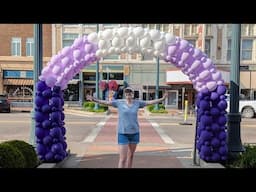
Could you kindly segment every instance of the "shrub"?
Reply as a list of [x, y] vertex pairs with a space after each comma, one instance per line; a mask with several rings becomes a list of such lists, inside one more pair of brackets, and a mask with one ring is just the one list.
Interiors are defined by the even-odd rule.
[[244, 146], [245, 150], [244, 152], [239, 154], [237, 158], [237, 159], [232, 162], [229, 162], [226, 166], [230, 168], [256, 168], [256, 146], [250, 145], [246, 145]]
[[108, 106], [104, 105], [99, 105], [99, 107], [96, 111], [95, 108], [94, 110], [95, 104], [94, 102], [84, 102], [83, 106], [85, 111], [94, 112], [104, 112], [108, 110]]
[[148, 111], [150, 111], [152, 113], [167, 113], [169, 112], [165, 110], [165, 106], [163, 104], [159, 104], [158, 107], [160, 109], [156, 110], [154, 109], [155, 105], [148, 105], [147, 107]]
[[0, 167], [5, 168], [25, 168], [26, 162], [24, 157], [22, 153], [15, 147], [7, 143], [1, 143], [0, 146]]
[[39, 164], [39, 160], [37, 156], [36, 152], [34, 148], [31, 144], [24, 142], [26, 141], [17, 140], [13, 140], [11, 141], [7, 141], [3, 143], [7, 143], [17, 148], [23, 155], [25, 159], [25, 167], [28, 168], [35, 168]]

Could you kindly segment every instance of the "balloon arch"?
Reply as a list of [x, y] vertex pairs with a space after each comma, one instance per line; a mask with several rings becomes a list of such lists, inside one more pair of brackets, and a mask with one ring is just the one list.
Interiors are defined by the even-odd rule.
[[51, 58], [46, 67], [43, 68], [36, 87], [35, 109], [35, 115], [36, 127], [35, 131], [36, 137], [36, 149], [39, 159], [44, 162], [58, 162], [64, 159], [67, 155], [66, 130], [64, 121], [65, 117], [63, 108], [64, 102], [62, 90], [66, 89], [68, 83], [79, 71], [103, 57], [112, 54], [119, 54], [123, 52], [136, 53], [146, 53], [151, 54], [164, 60], [168, 63], [180, 68], [182, 72], [188, 76], [197, 92], [197, 101], [196, 99], [197, 113], [196, 144], [200, 158], [208, 162], [219, 162], [227, 160], [227, 145], [226, 141], [227, 133], [226, 121], [227, 123], [226, 113], [227, 103], [225, 94], [226, 90], [221, 74], [216, 68], [211, 60], [207, 55], [180, 37], [175, 37], [168, 33], [161, 32], [155, 29], [151, 30], [138, 27], [133, 28], [122, 27], [120, 28], [108, 29], [75, 39], [72, 45], [64, 48]]

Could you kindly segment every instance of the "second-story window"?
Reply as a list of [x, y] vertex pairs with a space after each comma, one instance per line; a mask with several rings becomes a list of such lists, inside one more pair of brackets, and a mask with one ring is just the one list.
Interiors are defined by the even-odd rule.
[[74, 33], [64, 33], [63, 36], [63, 48], [67, 46], [71, 46], [76, 38], [78, 37], [78, 34]]
[[227, 61], [230, 61], [231, 59], [231, 39], [228, 39], [227, 48]]
[[12, 38], [11, 51], [11, 55], [14, 56], [21, 56], [21, 38], [14, 37]]
[[[251, 39], [243, 39], [241, 45], [241, 55], [240, 59], [243, 60], [252, 60], [252, 52], [253, 40]], [[227, 61], [230, 61], [231, 59], [231, 39], [228, 39], [227, 54]]]
[[34, 39], [32, 38], [27, 38], [26, 41], [26, 56], [34, 56]]
[[196, 47], [196, 40], [194, 39], [187, 39], [187, 41], [195, 47]]
[[251, 60], [252, 58], [252, 50], [253, 40], [251, 39], [244, 39], [242, 40], [241, 53], [241, 60]]
[[198, 24], [185, 24], [184, 29], [184, 36], [193, 36], [197, 35], [197, 32]]
[[204, 49], [205, 55], [206, 53], [209, 58], [210, 58], [211, 55], [210, 54], [211, 48], [210, 50], [211, 44], [211, 40], [209, 39], [205, 39], [205, 51]]

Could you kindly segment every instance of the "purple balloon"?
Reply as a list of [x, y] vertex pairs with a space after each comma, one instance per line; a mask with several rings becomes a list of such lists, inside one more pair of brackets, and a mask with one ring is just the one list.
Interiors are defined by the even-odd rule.
[[42, 144], [38, 143], [40, 144], [37, 144], [36, 149], [38, 154], [43, 155], [47, 152], [46, 146]]
[[212, 92], [210, 98], [212, 99], [210, 100], [214, 100], [218, 99], [219, 96], [218, 93], [214, 92]]
[[211, 140], [211, 145], [215, 148], [219, 147], [220, 145], [220, 140], [215, 137]]
[[49, 120], [44, 120], [42, 123], [42, 127], [45, 129], [50, 129], [51, 127], [51, 121]]
[[226, 86], [222, 85], [219, 85], [217, 88], [217, 93], [220, 95], [224, 95], [226, 92]]
[[48, 113], [48, 115], [51, 111], [51, 107], [47, 104], [44, 104], [41, 108], [42, 112], [44, 113]]
[[48, 88], [48, 87], [45, 82], [46, 81], [38, 81], [36, 85], [37, 90], [41, 92]]
[[54, 155], [51, 151], [49, 152], [45, 155], [45, 160], [48, 162], [50, 162], [54, 160]]
[[48, 145], [50, 145], [52, 142], [52, 137], [49, 135], [48, 135], [44, 137], [43, 140], [43, 144]]
[[47, 89], [42, 92], [42, 96], [48, 98], [50, 98], [52, 96], [52, 92], [50, 88], [48, 89]]
[[221, 131], [218, 136], [219, 139], [221, 140], [225, 140], [227, 135], [226, 132], [222, 131]]
[[210, 109], [210, 103], [208, 101], [202, 100], [200, 102], [200, 108], [204, 110]]
[[62, 133], [61, 134], [61, 129], [59, 127], [55, 127], [50, 130], [50, 134], [53, 138], [54, 137], [58, 138]]
[[204, 140], [210, 140], [212, 137], [212, 133], [208, 131], [202, 131], [200, 137]]
[[227, 153], [228, 151], [226, 146], [223, 146], [219, 148], [219, 154], [223, 156], [227, 155]]
[[211, 148], [207, 146], [204, 146], [204, 144], [201, 148], [200, 154], [201, 152], [203, 156], [210, 156], [211, 154]]

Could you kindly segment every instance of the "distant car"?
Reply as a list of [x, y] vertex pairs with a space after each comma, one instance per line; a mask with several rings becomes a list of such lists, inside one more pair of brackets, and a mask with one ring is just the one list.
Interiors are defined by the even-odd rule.
[[6, 112], [10, 113], [11, 109], [11, 106], [7, 96], [5, 95], [0, 95], [0, 112]]

